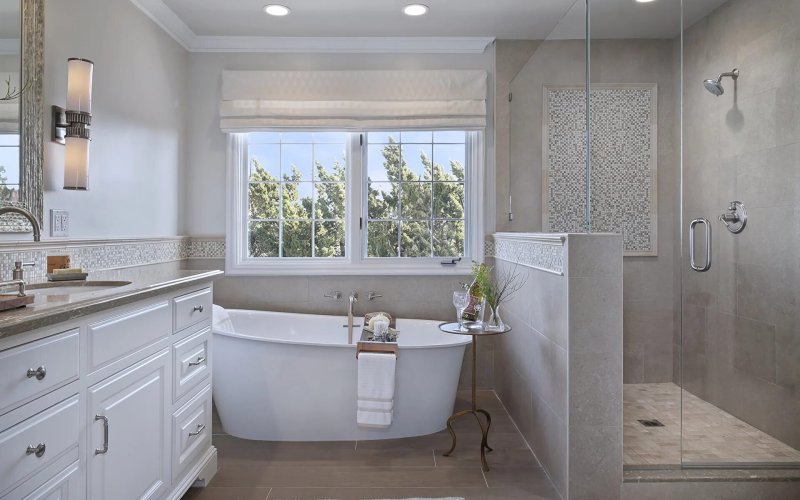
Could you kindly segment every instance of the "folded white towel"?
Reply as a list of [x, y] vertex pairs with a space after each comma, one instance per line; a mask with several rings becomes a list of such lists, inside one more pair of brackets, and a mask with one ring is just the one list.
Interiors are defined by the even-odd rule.
[[383, 428], [387, 428], [391, 426], [393, 416], [391, 412], [386, 412], [364, 411], [359, 410], [357, 413], [357, 424], [362, 427]]
[[358, 410], [365, 411], [384, 411], [384, 412], [393, 410], [393, 401], [384, 401], [362, 400], [358, 400]]
[[358, 357], [358, 387], [357, 422], [359, 426], [388, 428], [392, 423], [395, 381], [396, 356], [391, 354], [361, 352]]
[[233, 324], [226, 310], [221, 306], [214, 304], [212, 307], [212, 330], [227, 332], [235, 332]]

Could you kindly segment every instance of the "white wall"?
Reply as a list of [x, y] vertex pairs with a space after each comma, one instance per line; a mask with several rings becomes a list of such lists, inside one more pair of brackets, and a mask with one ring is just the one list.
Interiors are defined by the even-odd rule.
[[[180, 227], [180, 192], [185, 152], [185, 126], [188, 53], [128, 0], [46, 1], [44, 101], [45, 109], [45, 228], [42, 235], [49, 235], [49, 208], [69, 209], [71, 217], [71, 238], [104, 238], [178, 235]], [[66, 96], [66, 66], [68, 57], [82, 57], [94, 61], [93, 115], [89, 192], [62, 191], [64, 147], [49, 141], [50, 105], [64, 105]]]
[[[226, 139], [219, 129], [218, 107], [220, 100], [221, 74], [223, 70], [309, 70], [420, 69], [481, 69], [490, 72], [490, 95], [487, 101], [489, 120], [486, 136], [487, 173], [493, 172], [494, 144], [493, 112], [494, 80], [494, 44], [482, 55], [424, 54], [238, 54], [193, 53], [189, 57], [189, 87], [188, 98], [192, 105], [188, 111], [188, 157], [186, 182], [182, 186], [185, 199], [183, 233], [192, 236], [221, 236], [225, 234], [225, 177]], [[494, 175], [487, 175], [487, 192], [494, 192]], [[488, 218], [487, 232], [493, 231], [494, 216]], [[493, 207], [487, 207], [487, 212], [493, 214]]]

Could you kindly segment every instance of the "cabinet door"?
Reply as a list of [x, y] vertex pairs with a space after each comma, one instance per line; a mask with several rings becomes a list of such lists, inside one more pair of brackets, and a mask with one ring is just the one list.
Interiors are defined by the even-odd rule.
[[89, 498], [95, 500], [113, 499], [117, 500], [158, 498], [164, 494], [170, 485], [170, 427], [169, 423], [170, 385], [170, 351], [165, 349], [145, 360], [89, 388], [89, 417], [90, 433], [88, 479]]

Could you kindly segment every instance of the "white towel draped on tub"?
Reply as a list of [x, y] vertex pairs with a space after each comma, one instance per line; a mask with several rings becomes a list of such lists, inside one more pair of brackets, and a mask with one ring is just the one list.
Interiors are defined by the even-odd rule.
[[226, 310], [221, 306], [214, 304], [212, 308], [212, 330], [227, 332], [233, 332], [235, 331], [231, 320]]
[[359, 426], [381, 428], [389, 427], [392, 423], [393, 411], [393, 401], [395, 386], [396, 355], [390, 354], [362, 352], [358, 357], [358, 381], [357, 422]]

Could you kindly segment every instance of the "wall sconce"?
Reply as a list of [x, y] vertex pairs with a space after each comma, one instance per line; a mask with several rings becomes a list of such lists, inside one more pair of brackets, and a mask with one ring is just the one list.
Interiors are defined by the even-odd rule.
[[77, 58], [69, 58], [68, 65], [67, 100], [66, 109], [56, 106], [52, 106], [52, 141], [66, 145], [65, 152], [64, 189], [73, 190], [88, 190], [89, 151], [91, 118], [91, 103], [93, 62], [85, 59]]

